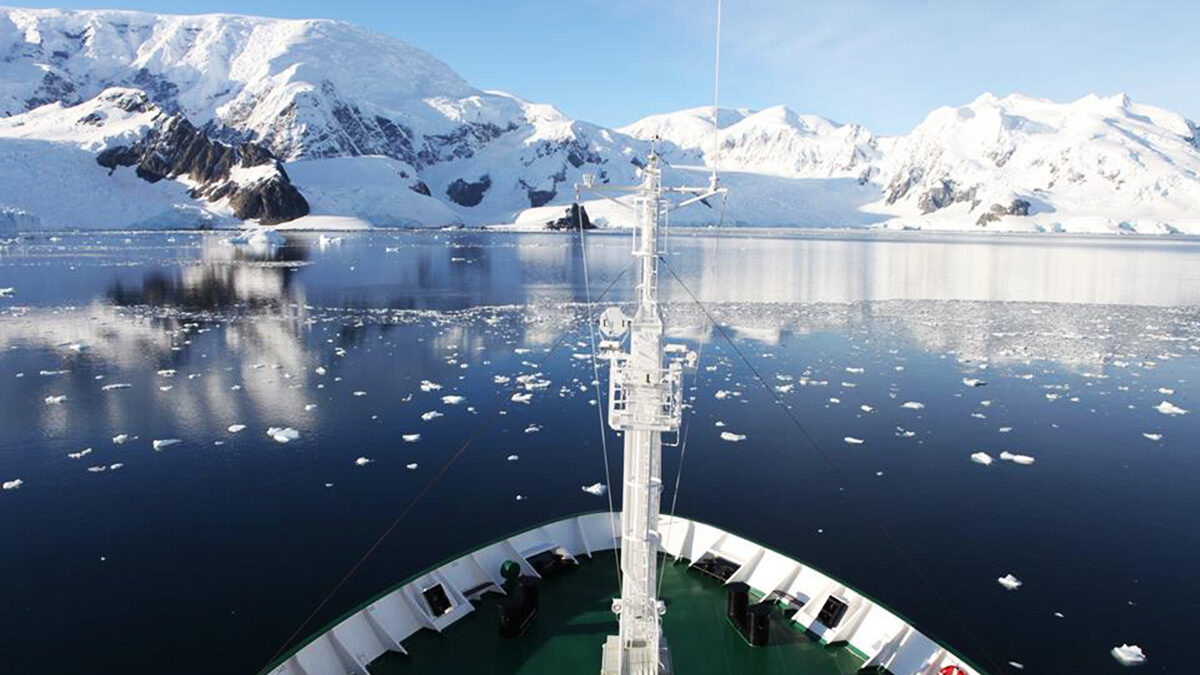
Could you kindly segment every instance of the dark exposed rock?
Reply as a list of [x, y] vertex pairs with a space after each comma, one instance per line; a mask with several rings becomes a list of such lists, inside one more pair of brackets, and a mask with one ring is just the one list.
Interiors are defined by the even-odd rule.
[[419, 194], [426, 196], [431, 196], [431, 191], [427, 184], [419, 180], [409, 186], [410, 189]]
[[942, 179], [936, 186], [931, 188], [918, 198], [918, 207], [924, 215], [958, 202], [975, 200], [976, 186], [965, 190], [960, 189], [952, 179]]
[[885, 199], [887, 204], [893, 204], [897, 201], [904, 198], [910, 191], [915, 186], [920, 182], [923, 177], [924, 173], [923, 169], [919, 167], [912, 167], [906, 172], [901, 172], [896, 174], [885, 188]]
[[554, 220], [545, 222], [546, 229], [555, 230], [575, 230], [582, 229], [586, 230], [595, 229], [595, 225], [590, 220], [585, 207], [576, 202], [565, 209], [564, 215]]
[[[109, 147], [97, 156], [97, 163], [113, 172], [119, 167], [134, 167], [138, 176], [151, 183], [165, 179], [186, 176], [197, 185], [191, 191], [193, 198], [203, 198], [213, 201], [228, 199], [236, 217], [243, 219], [257, 219], [268, 225], [295, 219], [309, 212], [308, 203], [291, 182], [284, 169], [267, 149], [255, 143], [228, 145], [212, 139], [179, 114], [170, 117], [162, 117], [150, 132], [134, 145]], [[249, 183], [239, 183], [232, 178], [233, 169], [259, 167], [272, 164], [273, 170], [260, 179]], [[139, 105], [134, 99], [130, 105]]]
[[1005, 215], [1028, 216], [1031, 205], [1027, 200], [1014, 198], [1007, 207], [998, 203], [992, 204], [988, 211], [980, 216], [975, 223], [979, 226], [985, 226], [992, 222], [995, 222]]
[[482, 200], [485, 193], [491, 186], [492, 182], [490, 176], [485, 174], [476, 182], [467, 182], [461, 179], [457, 179], [450, 184], [446, 191], [447, 196], [458, 205], [469, 207], [477, 206]]
[[531, 207], [540, 207], [550, 202], [556, 195], [556, 190], [528, 190], [527, 194]]

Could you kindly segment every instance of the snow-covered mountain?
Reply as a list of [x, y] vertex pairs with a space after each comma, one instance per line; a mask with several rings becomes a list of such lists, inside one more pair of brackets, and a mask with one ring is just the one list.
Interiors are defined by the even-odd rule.
[[[615, 131], [568, 118], [554, 107], [471, 86], [437, 58], [396, 39], [342, 22], [219, 15], [179, 16], [133, 12], [0, 9], [0, 228], [198, 226], [287, 221], [293, 226], [431, 226], [520, 222], [538, 225], [560, 217], [583, 173], [621, 184], [636, 180], [640, 160], [655, 141], [668, 166], [668, 182], [705, 182], [707, 167], [720, 166], [723, 183], [733, 188], [724, 212], [728, 224], [1093, 230], [1200, 231], [1200, 147], [1195, 124], [1175, 114], [1116, 97], [1059, 104], [1017, 96], [1000, 99], [986, 95], [963, 107], [938, 109], [908, 135], [881, 139], [867, 129], [777, 107], [759, 111], [722, 109], [715, 137], [708, 107], [655, 115]], [[630, 219], [622, 208], [598, 200], [587, 205], [600, 224], [625, 225]], [[673, 215], [673, 223], [711, 223], [722, 219], [719, 203]]]

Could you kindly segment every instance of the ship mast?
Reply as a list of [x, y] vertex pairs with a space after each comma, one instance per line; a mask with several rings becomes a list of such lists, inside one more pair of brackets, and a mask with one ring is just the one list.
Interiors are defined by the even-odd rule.
[[[657, 559], [661, 542], [659, 523], [662, 486], [661, 459], [664, 433], [678, 435], [682, 414], [682, 377], [685, 370], [695, 366], [695, 354], [674, 352], [669, 359], [664, 350], [664, 329], [658, 294], [661, 227], [669, 208], [679, 208], [725, 192], [716, 186], [715, 175], [707, 187], [663, 188], [659, 156], [652, 148], [641, 172], [642, 182], [637, 186], [596, 185], [593, 177], [585, 175], [582, 187], [633, 210], [636, 218], [631, 252], [637, 269], [635, 315], [630, 319], [616, 306], [605, 311], [600, 320], [601, 331], [612, 340], [628, 336], [627, 350], [609, 350], [610, 370], [608, 424], [622, 434], [624, 443], [624, 472], [620, 535], [621, 596], [612, 605], [619, 618], [619, 635], [609, 637], [604, 645], [603, 675], [656, 675], [670, 671], [669, 653], [662, 638], [661, 619], [666, 607], [657, 596]], [[604, 192], [635, 192], [632, 202], [610, 198]], [[664, 193], [687, 195], [679, 204], [670, 204]]]

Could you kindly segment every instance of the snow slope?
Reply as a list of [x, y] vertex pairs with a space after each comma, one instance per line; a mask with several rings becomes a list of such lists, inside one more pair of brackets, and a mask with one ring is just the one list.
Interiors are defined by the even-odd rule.
[[[304, 210], [295, 195], [279, 197], [290, 177], [312, 213], [292, 226], [315, 227], [334, 222], [396, 226], [544, 222], [560, 215], [584, 173], [615, 184], [637, 181], [638, 164], [655, 141], [665, 161], [666, 183], [705, 182], [703, 167], [718, 166], [732, 191], [725, 213], [725, 224], [1200, 233], [1200, 147], [1195, 124], [1174, 113], [1117, 97], [1090, 97], [1064, 104], [1018, 96], [983, 96], [967, 105], [937, 110], [908, 135], [883, 138], [856, 124], [842, 124], [778, 106], [762, 110], [722, 109], [715, 139], [708, 107], [655, 115], [615, 131], [569, 118], [553, 106], [473, 87], [435, 57], [394, 38], [343, 22], [218, 15], [179, 16], [137, 12], [0, 9], [0, 116], [0, 218], [0, 227], [122, 227], [153, 222], [224, 224], [247, 212], [247, 199], [224, 196], [231, 189], [253, 188], [255, 198], [283, 200], [251, 211], [293, 217]], [[154, 119], [120, 110], [112, 92], [139, 92], [164, 115], [188, 121], [206, 137], [235, 148], [251, 142], [285, 163], [286, 175], [248, 166], [238, 166], [225, 183], [202, 186], [182, 176], [143, 185], [128, 165], [110, 172], [94, 162], [96, 153], [135, 144], [155, 127]], [[676, 224], [718, 223], [721, 210], [702, 206], [674, 215]], [[603, 223], [626, 226], [631, 220], [620, 207], [596, 201], [590, 210]]]

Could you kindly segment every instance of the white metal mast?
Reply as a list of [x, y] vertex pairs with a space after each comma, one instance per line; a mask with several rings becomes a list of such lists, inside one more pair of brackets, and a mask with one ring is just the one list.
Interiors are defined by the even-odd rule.
[[[724, 192], [713, 184], [707, 187], [662, 188], [659, 155], [652, 149], [642, 170], [641, 185], [625, 187], [595, 185], [593, 177], [585, 176], [583, 188], [599, 193], [610, 191], [637, 193], [632, 204], [637, 220], [633, 236], [632, 254], [637, 265], [636, 312], [631, 320], [616, 307], [609, 308], [601, 318], [601, 330], [610, 338], [621, 338], [628, 331], [628, 351], [610, 351], [609, 425], [624, 435], [624, 472], [621, 523], [621, 597], [612, 604], [619, 617], [619, 635], [610, 636], [604, 647], [604, 675], [656, 675], [670, 670], [669, 656], [662, 638], [660, 617], [666, 609], [657, 596], [657, 556], [660, 549], [661, 450], [663, 433], [679, 433], [682, 409], [682, 374], [686, 366], [694, 366], [695, 353], [680, 357], [677, 352], [669, 360], [664, 352], [663, 322], [658, 299], [658, 266], [661, 249], [660, 224], [668, 208], [685, 206]], [[688, 198], [672, 206], [663, 193], [685, 194]], [[628, 202], [613, 200], [625, 207]]]

